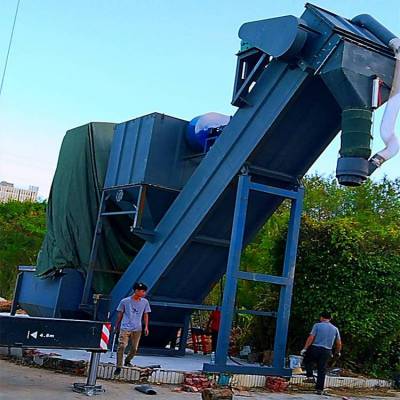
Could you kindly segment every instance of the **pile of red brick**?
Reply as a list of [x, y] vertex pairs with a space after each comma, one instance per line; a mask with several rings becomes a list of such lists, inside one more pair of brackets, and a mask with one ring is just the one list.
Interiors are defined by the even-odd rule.
[[286, 379], [279, 377], [267, 377], [266, 380], [266, 388], [271, 391], [274, 392], [282, 392], [288, 389], [289, 383]]
[[205, 376], [201, 374], [186, 373], [184, 377], [184, 381], [183, 383], [182, 390], [188, 392], [200, 392], [207, 388], [211, 388], [213, 386], [213, 382], [210, 380]]

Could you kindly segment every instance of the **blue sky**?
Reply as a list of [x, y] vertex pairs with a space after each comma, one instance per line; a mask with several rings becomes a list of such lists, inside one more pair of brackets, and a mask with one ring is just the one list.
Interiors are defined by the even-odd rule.
[[[157, 111], [186, 119], [211, 111], [232, 114], [235, 110], [230, 104], [235, 68], [235, 54], [239, 47], [238, 30], [241, 24], [248, 21], [290, 14], [300, 16], [304, 8], [304, 2], [299, 0], [282, 0], [278, 1], [256, 0], [243, 1], [235, 0], [141, 0], [22, 0], [3, 93], [0, 99], [0, 180], [8, 180], [21, 186], [38, 185], [42, 196], [47, 197], [56, 164], [60, 145], [65, 131], [91, 121], [121, 122], [150, 112]], [[396, 0], [316, 0], [314, 3], [349, 18], [361, 13], [369, 13], [395, 33], [400, 34], [400, 2]], [[0, 70], [3, 66], [15, 7], [17, 0], [0, 0]], [[311, 172], [334, 173], [339, 142], [335, 140], [313, 167]], [[393, 178], [400, 175], [400, 156], [383, 166], [375, 178], [381, 178], [384, 173]], [[375, 126], [374, 150], [379, 150], [382, 146]], [[377, 123], [382, 113], [379, 109], [376, 118]]]

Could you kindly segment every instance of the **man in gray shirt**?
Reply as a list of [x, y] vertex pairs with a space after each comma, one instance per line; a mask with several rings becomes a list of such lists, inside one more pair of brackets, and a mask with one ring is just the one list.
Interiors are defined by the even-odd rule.
[[146, 336], [149, 334], [149, 330], [148, 326], [149, 320], [148, 315], [151, 311], [149, 303], [145, 297], [147, 289], [147, 286], [142, 283], [136, 283], [134, 286], [134, 293], [132, 296], [122, 299], [117, 308], [118, 313], [115, 327], [115, 331], [120, 331], [119, 338], [119, 342], [117, 352], [117, 367], [114, 372], [115, 376], [120, 374], [123, 361], [123, 356], [126, 348], [129, 342], [131, 343], [131, 349], [125, 360], [124, 366], [133, 366], [130, 362], [136, 354], [138, 347], [142, 331], [142, 320], [143, 318], [145, 327], [144, 332]]
[[342, 345], [340, 334], [338, 328], [331, 323], [331, 317], [330, 313], [324, 312], [320, 316], [320, 322], [315, 324], [314, 325], [306, 342], [301, 354], [304, 358], [304, 363], [308, 379], [313, 381], [313, 367], [315, 363], [317, 366], [317, 376], [316, 389], [318, 394], [323, 394], [325, 379], [327, 362], [332, 355], [332, 349], [335, 344], [336, 354], [340, 356]]

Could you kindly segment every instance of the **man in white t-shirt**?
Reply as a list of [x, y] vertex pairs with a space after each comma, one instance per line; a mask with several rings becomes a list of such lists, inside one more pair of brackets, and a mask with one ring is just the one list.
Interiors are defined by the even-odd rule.
[[134, 286], [134, 293], [132, 296], [122, 299], [117, 308], [118, 313], [114, 331], [119, 331], [119, 342], [117, 352], [117, 364], [113, 375], [120, 375], [125, 350], [130, 340], [131, 348], [125, 360], [124, 366], [132, 366], [131, 361], [136, 354], [142, 332], [142, 319], [144, 323], [144, 333], [147, 337], [149, 333], [148, 323], [149, 324], [149, 314], [151, 310], [148, 300], [145, 297], [147, 290], [147, 286], [142, 283], [136, 283]]

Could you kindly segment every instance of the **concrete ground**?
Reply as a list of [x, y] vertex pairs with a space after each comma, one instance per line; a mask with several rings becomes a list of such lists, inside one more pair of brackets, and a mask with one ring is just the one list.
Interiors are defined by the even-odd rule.
[[[71, 388], [74, 382], [84, 382], [86, 378], [66, 375], [47, 370], [18, 365], [5, 360], [0, 360], [0, 400], [60, 400], [83, 399], [86, 397], [73, 392]], [[106, 389], [106, 393], [98, 397], [99, 399], [116, 400], [135, 399], [140, 400], [149, 397], [134, 390], [135, 385], [128, 383], [121, 383], [99, 380], [98, 382]], [[328, 399], [332, 396], [319, 396], [311, 394], [282, 394], [250, 392], [248, 396], [235, 396], [235, 399], [240, 400], [251, 398], [255, 400], [271, 399], [276, 400], [299, 400]], [[161, 386], [157, 385], [153, 387], [158, 391], [158, 395], [152, 398], [163, 400], [184, 400], [188, 399], [195, 400], [201, 399], [201, 395], [197, 393], [174, 392], [172, 386]], [[389, 397], [363, 396], [357, 398], [368, 399], [399, 399], [399, 397]], [[342, 396], [335, 396], [336, 399], [342, 399]], [[348, 397], [352, 400], [356, 397]]]
[[[135, 356], [134, 360], [134, 364], [141, 367], [145, 367], [151, 365], [160, 365], [161, 369], [175, 371], [182, 371], [186, 372], [201, 371], [204, 363], [210, 362], [210, 355], [196, 354], [189, 350], [187, 350], [185, 357], [157, 356], [145, 355], [147, 356], [139, 355]], [[82, 350], [47, 349], [40, 349], [40, 352], [45, 354], [54, 353], [59, 354], [61, 358], [69, 360], [84, 360], [88, 361], [90, 356], [89, 352]], [[101, 363], [110, 363], [115, 364], [116, 360], [116, 352], [101, 353]]]

